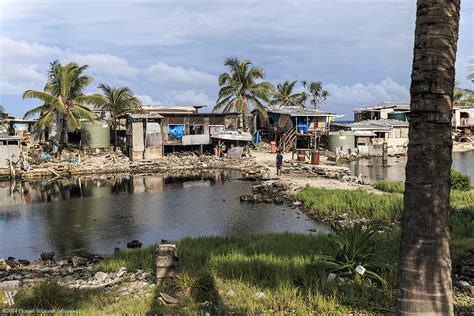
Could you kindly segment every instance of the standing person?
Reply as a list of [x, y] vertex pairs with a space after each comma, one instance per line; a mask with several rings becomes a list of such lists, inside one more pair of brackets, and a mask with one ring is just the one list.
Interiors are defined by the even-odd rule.
[[281, 171], [283, 160], [283, 155], [282, 155], [280, 150], [278, 150], [277, 153], [276, 159], [276, 163], [277, 175], [281, 175]]

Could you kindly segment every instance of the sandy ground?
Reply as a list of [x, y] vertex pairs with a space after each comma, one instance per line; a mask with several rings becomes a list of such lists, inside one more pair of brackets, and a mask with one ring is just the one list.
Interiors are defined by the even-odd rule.
[[[292, 160], [292, 154], [288, 153], [284, 154], [284, 163], [281, 176], [276, 175], [276, 154], [272, 154], [267, 151], [252, 151], [251, 155], [255, 158], [257, 162], [261, 162], [269, 167], [271, 171], [271, 178], [277, 179], [283, 183], [289, 185], [295, 192], [307, 185], [314, 187], [318, 187], [332, 189], [363, 189], [376, 192], [380, 192], [368, 185], [363, 185], [332, 179], [325, 178], [310, 174], [302, 174], [285, 170], [285, 163], [296, 162], [296, 160]], [[321, 165], [325, 163], [327, 157], [321, 157]]]

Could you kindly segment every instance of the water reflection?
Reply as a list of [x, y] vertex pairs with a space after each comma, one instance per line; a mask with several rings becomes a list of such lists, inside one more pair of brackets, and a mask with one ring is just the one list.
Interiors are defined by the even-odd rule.
[[53, 180], [44, 180], [32, 182], [9, 181], [0, 181], [0, 207], [11, 205], [39, 203], [74, 199], [75, 198], [83, 198], [107, 196], [111, 194], [128, 193], [158, 192], [168, 188], [200, 186], [209, 186], [212, 184], [220, 184], [239, 173], [230, 171], [208, 172], [190, 172], [178, 174], [146, 175], [110, 175], [95, 177], [76, 177]]
[[80, 251], [108, 253], [118, 246], [123, 248], [129, 240], [138, 239], [147, 244], [152, 244], [162, 239], [175, 240], [185, 236], [220, 235], [251, 233], [291, 231], [308, 233], [309, 229], [323, 229], [304, 215], [286, 207], [267, 204], [259, 205], [240, 203], [239, 195], [251, 193], [252, 183], [239, 180], [240, 174], [233, 172], [188, 173], [183, 179], [180, 175], [106, 176], [95, 178], [75, 178], [52, 181], [1, 183], [0, 228], [0, 257], [11, 256], [29, 258], [37, 258], [42, 251], [54, 250], [58, 254], [69, 254]]
[[[386, 179], [400, 181], [405, 181], [405, 168], [407, 157], [405, 156], [401, 156], [399, 157], [388, 157], [387, 165], [383, 165], [381, 156], [368, 159], [361, 159], [357, 161], [353, 161], [347, 164], [342, 164], [342, 166], [346, 166], [350, 168], [353, 175], [357, 176], [361, 175], [374, 181], [379, 180]], [[464, 153], [454, 153], [453, 158], [452, 167], [471, 176], [471, 179], [474, 186], [474, 152], [468, 152]]]

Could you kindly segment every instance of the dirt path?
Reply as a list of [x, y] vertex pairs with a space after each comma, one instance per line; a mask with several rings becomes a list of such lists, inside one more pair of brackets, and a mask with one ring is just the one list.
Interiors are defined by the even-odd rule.
[[[275, 161], [276, 155], [269, 152], [257, 151], [252, 151], [251, 154], [254, 159], [259, 163], [265, 164], [270, 170], [270, 177], [278, 180], [292, 188], [293, 191], [297, 191], [307, 185], [323, 188], [334, 189], [362, 189], [375, 192], [379, 192], [369, 185], [363, 185], [350, 182], [346, 182], [336, 179], [330, 179], [318, 176], [308, 173], [294, 172], [285, 167], [285, 163], [297, 162], [292, 159], [291, 153], [284, 154], [284, 165], [282, 169], [282, 175], [278, 176], [276, 173]], [[323, 156], [321, 160], [323, 163], [327, 160]]]

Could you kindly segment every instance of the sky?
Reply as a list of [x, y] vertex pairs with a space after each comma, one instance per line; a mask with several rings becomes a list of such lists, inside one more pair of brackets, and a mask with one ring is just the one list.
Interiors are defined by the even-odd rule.
[[[250, 1], [158, 0], [154, 1], [136, 0], [0, 0], [0, 104], [9, 112], [21, 117], [26, 110], [41, 104], [35, 100], [24, 100], [20, 97], [26, 89], [43, 89], [49, 63], [57, 59], [64, 63], [72, 61], [90, 66], [87, 73], [96, 79], [86, 91], [95, 94], [99, 83], [130, 87], [143, 103], [154, 105], [184, 105], [207, 104], [209, 111], [216, 102], [218, 88], [217, 76], [226, 70], [223, 63], [228, 56], [249, 59], [266, 70], [265, 80], [275, 84], [288, 80], [322, 81], [331, 95], [322, 106], [326, 110], [352, 118], [352, 109], [384, 102], [409, 101], [409, 92], [416, 8], [414, 0], [294, 0]], [[474, 84], [466, 79], [468, 60], [474, 57], [474, 1], [464, 0], [462, 4], [456, 71], [456, 79], [465, 87], [474, 88]]]

